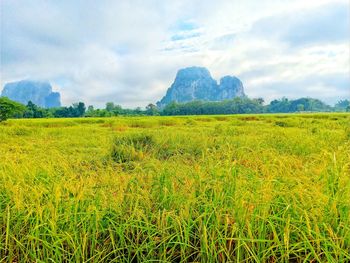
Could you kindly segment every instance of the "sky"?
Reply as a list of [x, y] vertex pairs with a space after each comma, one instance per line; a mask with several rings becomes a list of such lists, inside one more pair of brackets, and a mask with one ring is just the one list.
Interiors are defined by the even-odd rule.
[[318, 98], [332, 105], [340, 99], [350, 98], [350, 2], [346, 0], [183, 0], [172, 1], [168, 0], [98, 0], [59, 0], [1, 0], [0, 91], [5, 83], [26, 79], [50, 81], [55, 91], [60, 91], [64, 106], [82, 100], [88, 105], [103, 107], [109, 100], [125, 107], [142, 107], [160, 100], [172, 83], [179, 69], [191, 66], [205, 66], [217, 81], [224, 75], [234, 75], [242, 80], [246, 94], [252, 98], [263, 97], [266, 102], [283, 97], [291, 98], [310, 97]]

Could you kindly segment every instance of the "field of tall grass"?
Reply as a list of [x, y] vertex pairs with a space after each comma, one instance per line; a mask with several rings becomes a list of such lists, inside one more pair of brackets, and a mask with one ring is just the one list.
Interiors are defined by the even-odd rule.
[[0, 262], [350, 262], [350, 114], [292, 114], [286, 115], [189, 116], [185, 117], [136, 117], [18, 120], [10, 120], [0, 124]]

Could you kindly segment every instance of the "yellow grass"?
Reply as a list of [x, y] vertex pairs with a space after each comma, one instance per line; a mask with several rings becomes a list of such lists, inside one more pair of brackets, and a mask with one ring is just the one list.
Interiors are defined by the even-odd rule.
[[287, 115], [254, 115], [179, 117], [132, 117], [69, 119], [11, 120], [0, 124], [0, 262], [231, 262], [350, 262], [350, 114], [292, 114]]

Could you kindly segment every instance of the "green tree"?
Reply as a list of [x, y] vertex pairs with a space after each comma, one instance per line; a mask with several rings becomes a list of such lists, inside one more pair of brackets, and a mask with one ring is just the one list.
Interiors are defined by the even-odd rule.
[[146, 115], [155, 116], [155, 115], [159, 115], [159, 113], [158, 108], [153, 104], [151, 103], [147, 105], [146, 108]]
[[302, 112], [300, 111], [304, 111], [304, 105], [302, 104], [298, 104], [297, 107], [297, 111]]
[[347, 110], [350, 106], [350, 101], [346, 99], [345, 100], [341, 100], [336, 103], [334, 107], [336, 111], [347, 111]]
[[79, 102], [77, 108], [77, 109], [79, 116], [80, 117], [84, 116], [86, 109], [85, 104], [83, 102]]
[[179, 114], [180, 106], [179, 104], [173, 101], [173, 102], [170, 103], [166, 105], [162, 112], [164, 116], [165, 115], [177, 115]]
[[11, 100], [5, 97], [0, 97], [0, 122], [3, 121], [7, 120], [7, 119], [12, 117], [16, 114], [23, 114], [24, 109], [25, 111], [25, 106], [21, 104]]
[[80, 103], [74, 103], [73, 106], [69, 107], [69, 111], [70, 111], [69, 115], [71, 115], [68, 117], [80, 117], [84, 116], [86, 109], [85, 104], [82, 102], [78, 102]]
[[36, 105], [30, 101], [29, 101], [27, 105], [26, 104], [26, 109], [23, 115], [23, 117], [28, 118], [43, 118], [48, 116], [48, 110], [41, 108]]
[[113, 111], [115, 107], [114, 103], [112, 102], [107, 102], [106, 104], [106, 108], [105, 109], [109, 112], [113, 112]]
[[93, 117], [95, 113], [95, 111], [93, 105], [89, 105], [85, 114], [85, 116], [89, 117]]
[[142, 115], [142, 111], [141, 107], [137, 107], [134, 111], [135, 115]]
[[120, 105], [114, 105], [113, 113], [115, 116], [122, 115], [124, 110], [122, 108]]
[[264, 100], [264, 99], [260, 97], [261, 98], [254, 99], [259, 105], [263, 105], [265, 101]]
[[162, 111], [162, 115], [198, 115], [209, 114], [230, 114], [253, 113], [260, 113], [264, 112], [264, 106], [262, 105], [262, 101], [255, 99], [251, 99], [244, 97], [246, 98], [235, 98], [231, 100], [219, 101], [220, 102], [204, 101], [193, 101], [185, 103], [177, 103], [173, 102], [167, 105]]
[[290, 106], [291, 102], [286, 98], [283, 98], [279, 100], [275, 100], [271, 101], [269, 105], [268, 106], [268, 112], [277, 113], [275, 112], [282, 113], [290, 112]]

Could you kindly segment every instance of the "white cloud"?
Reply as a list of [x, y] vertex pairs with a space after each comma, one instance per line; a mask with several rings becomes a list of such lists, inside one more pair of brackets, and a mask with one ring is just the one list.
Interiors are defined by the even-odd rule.
[[[249, 96], [272, 99], [284, 96], [311, 96], [333, 101], [343, 96], [347, 96], [346, 84], [350, 90], [349, 63], [349, 35], [341, 38], [330, 35], [326, 38], [328, 43], [319, 43], [319, 35], [323, 33], [313, 23], [323, 24], [322, 18], [331, 18], [336, 6], [350, 8], [347, 0], [287, 1], [278, 0], [256, 1], [233, 1], [229, 0], [215, 1], [184, 1], [140, 1], [48, 1], [34, 0], [29, 4], [26, 0], [19, 1], [3, 0], [1, 6], [1, 85], [7, 82], [26, 78], [47, 79], [61, 92], [64, 104], [68, 104], [80, 100], [99, 106], [111, 100], [124, 106], [135, 107], [159, 100], [171, 84], [179, 68], [194, 65], [207, 67], [216, 79], [228, 74], [236, 75], [242, 79]], [[303, 30], [303, 41], [308, 36], [308, 45], [299, 45], [290, 41], [290, 28]], [[297, 17], [303, 15], [303, 25], [299, 24], [286, 17]], [[349, 12], [341, 12], [342, 19], [349, 20]], [[334, 23], [335, 31], [340, 26]], [[306, 24], [308, 28], [299, 28]], [[313, 88], [301, 88], [306, 85]], [[266, 21], [264, 25], [256, 24]], [[257, 25], [261, 31], [256, 32]], [[332, 76], [337, 79], [331, 82]], [[315, 19], [319, 13], [321, 18]]]

